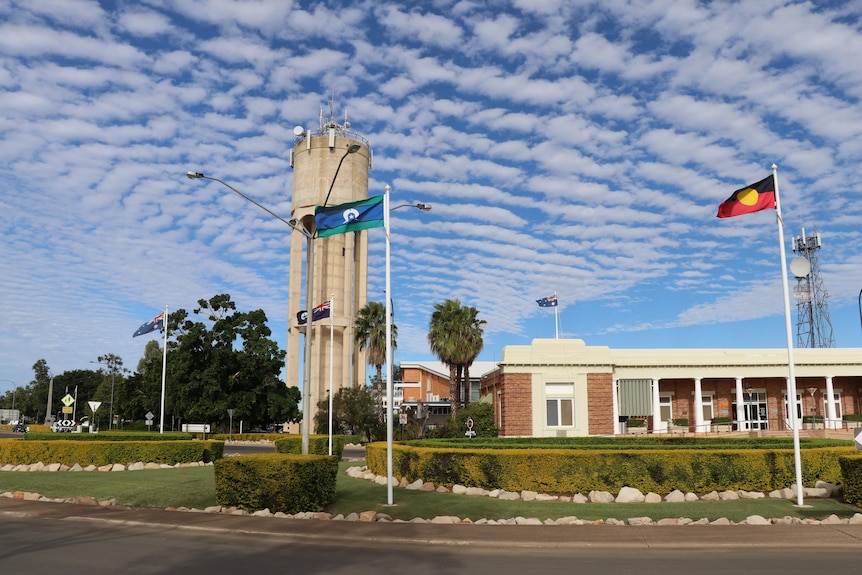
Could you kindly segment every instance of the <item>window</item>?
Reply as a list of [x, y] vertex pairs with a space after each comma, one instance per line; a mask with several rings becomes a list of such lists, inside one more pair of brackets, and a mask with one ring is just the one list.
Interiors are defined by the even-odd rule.
[[547, 426], [551, 427], [574, 426], [574, 401], [570, 399], [554, 398], [556, 399], [547, 399]]
[[546, 425], [549, 427], [570, 427], [574, 425], [574, 384], [570, 383], [548, 383], [545, 388], [546, 398]]

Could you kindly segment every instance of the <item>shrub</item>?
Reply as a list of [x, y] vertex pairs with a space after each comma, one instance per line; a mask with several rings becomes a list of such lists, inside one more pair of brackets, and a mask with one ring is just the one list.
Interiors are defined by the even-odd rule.
[[272, 512], [295, 513], [306, 511], [319, 511], [334, 500], [339, 458], [334, 456], [279, 454], [258, 454], [218, 460], [214, 465], [216, 498], [219, 505], [239, 507], [249, 512], [268, 509]]
[[[302, 435], [281, 435], [282, 437], [274, 441], [274, 447], [276, 453], [289, 454], [301, 454], [302, 450]], [[329, 435], [309, 435], [309, 454], [328, 455], [329, 447]], [[332, 455], [341, 458], [344, 446], [353, 436], [349, 436], [333, 435], [332, 442]]]
[[646, 427], [647, 423], [645, 419], [633, 418], [635, 419], [629, 419], [625, 422], [627, 427]]
[[467, 429], [466, 423], [468, 418], [472, 418], [474, 424], [472, 429], [476, 434], [474, 439], [478, 438], [497, 437], [499, 433], [494, 423], [493, 405], [486, 403], [476, 402], [471, 404], [466, 408], [457, 411], [454, 418], [450, 418], [444, 426], [437, 428], [426, 433], [426, 437], [449, 438], [463, 438]]
[[682, 427], [688, 427], [689, 423], [687, 418], [678, 418], [672, 420], [672, 424], [673, 426]]
[[862, 506], [862, 455], [852, 455], [842, 457], [838, 460], [841, 468], [843, 488], [843, 498], [845, 502], [859, 506]]
[[[532, 490], [543, 492], [584, 493], [593, 490], [618, 491], [623, 485], [664, 495], [675, 489], [694, 492], [743, 489], [757, 491], [767, 491], [789, 486], [796, 480], [793, 449], [593, 449], [459, 449], [451, 447], [424, 448], [399, 444], [393, 447], [393, 474], [410, 482], [419, 479], [445, 485], [453, 484], [511, 491]], [[803, 451], [804, 484], [813, 485], [816, 479], [837, 483], [841, 476], [838, 458], [851, 452], [851, 447], [808, 449]], [[370, 471], [385, 476], [386, 462], [386, 443], [372, 443], [366, 447], [366, 461]]]
[[25, 441], [17, 440], [0, 441], [0, 462], [17, 465], [41, 462], [46, 464], [59, 463], [71, 466], [77, 464], [83, 466], [94, 465], [99, 466], [117, 463], [149, 462], [170, 464], [202, 461], [211, 462], [223, 457], [224, 442], [214, 441], [88, 441], [67, 439], [63, 440], [40, 441], [32, 440]]

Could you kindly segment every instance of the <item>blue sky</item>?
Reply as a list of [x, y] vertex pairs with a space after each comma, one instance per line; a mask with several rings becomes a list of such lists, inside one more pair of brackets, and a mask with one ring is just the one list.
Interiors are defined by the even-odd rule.
[[[130, 338], [134, 329], [166, 307], [193, 309], [198, 299], [229, 292], [242, 310], [265, 309], [276, 339], [284, 345], [287, 315], [288, 227], [214, 182], [187, 180], [187, 169], [221, 178], [285, 217], [290, 215], [292, 175], [288, 160], [295, 126], [317, 127], [322, 105], [367, 138], [373, 147], [372, 195], [392, 185], [393, 203], [430, 202], [433, 211], [401, 210], [393, 213], [393, 296], [399, 335], [395, 362], [432, 360], [425, 338], [433, 305], [451, 297], [478, 308], [487, 323], [483, 361], [499, 360], [503, 347], [554, 335], [554, 310], [539, 309], [534, 300], [558, 292], [562, 336], [620, 348], [786, 346], [775, 211], [717, 220], [716, 208], [737, 188], [764, 178], [777, 163], [786, 239], [816, 227], [824, 239], [820, 259], [837, 346], [862, 347], [858, 300], [862, 282], [862, 106], [860, 2], [555, 0], [385, 2], [380, 0], [337, 2], [186, 0], [103, 2], [76, 0], [0, 2], [0, 230], [0, 391], [30, 382], [34, 362], [44, 357], [54, 374], [90, 367], [99, 354], [116, 353], [134, 370], [147, 338]], [[371, 229], [369, 298], [383, 301], [383, 231]]]

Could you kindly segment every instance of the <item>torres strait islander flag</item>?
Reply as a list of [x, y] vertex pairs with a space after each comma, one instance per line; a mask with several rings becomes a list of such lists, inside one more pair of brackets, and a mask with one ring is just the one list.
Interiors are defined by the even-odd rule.
[[717, 216], [719, 218], [733, 217], [772, 208], [776, 208], [774, 176], [770, 175], [765, 179], [735, 191], [732, 195], [719, 206]]

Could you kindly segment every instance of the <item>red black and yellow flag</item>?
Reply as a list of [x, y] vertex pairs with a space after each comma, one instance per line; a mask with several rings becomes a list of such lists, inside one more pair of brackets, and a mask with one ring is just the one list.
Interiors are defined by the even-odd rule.
[[775, 193], [774, 176], [770, 175], [765, 179], [735, 191], [732, 196], [723, 202], [718, 209], [717, 218], [723, 218], [732, 217], [755, 212], [776, 207], [775, 200]]

